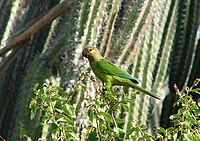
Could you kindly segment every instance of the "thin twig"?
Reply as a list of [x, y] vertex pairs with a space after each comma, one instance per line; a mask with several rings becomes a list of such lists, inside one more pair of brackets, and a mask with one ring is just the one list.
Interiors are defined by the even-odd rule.
[[97, 126], [97, 130], [99, 137], [99, 141], [102, 141], [102, 137], [100, 129], [98, 120], [97, 119], [98, 118], [96, 114], [96, 118], [95, 117]]
[[2, 137], [0, 135], [0, 139], [4, 141], [7, 141]]
[[114, 123], [114, 126], [117, 127], [117, 126], [114, 116], [114, 112], [112, 108], [113, 108], [113, 104], [112, 106], [111, 104], [108, 100], [106, 96], [105, 95], [105, 100], [107, 104], [110, 108], [111, 114], [112, 119]]

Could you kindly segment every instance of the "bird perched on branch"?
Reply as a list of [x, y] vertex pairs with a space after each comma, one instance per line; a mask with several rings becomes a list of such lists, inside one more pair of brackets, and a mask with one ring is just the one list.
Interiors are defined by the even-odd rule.
[[160, 98], [152, 94], [143, 88], [138, 85], [139, 84], [139, 80], [130, 75], [128, 72], [122, 69], [110, 62], [104, 58], [102, 56], [100, 52], [97, 48], [91, 47], [85, 47], [82, 52], [82, 56], [86, 57], [89, 60], [90, 66], [96, 76], [102, 81], [106, 83], [106, 87], [110, 92], [112, 87], [112, 86], [117, 85], [123, 86], [130, 87], [134, 89], [138, 90], [143, 93], [158, 99], [160, 99]]

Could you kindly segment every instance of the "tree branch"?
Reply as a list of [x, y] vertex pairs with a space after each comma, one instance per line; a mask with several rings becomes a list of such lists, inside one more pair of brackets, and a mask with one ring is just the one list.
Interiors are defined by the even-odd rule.
[[[21, 30], [21, 33], [20, 33], [12, 39], [9, 42], [4, 48], [0, 50], [0, 56], [2, 56], [8, 52], [9, 51], [13, 49], [14, 49], [16, 44], [20, 43], [29, 39], [35, 34], [38, 32], [44, 27], [56, 18], [63, 13], [63, 12], [68, 11], [73, 7], [74, 1], [75, 0], [67, 1], [69, 0], [65, 0], [65, 1], [59, 4], [53, 8], [49, 10], [49, 11], [32, 22], [29, 23], [30, 26], [27, 26]], [[26, 47], [25, 45], [24, 47]]]

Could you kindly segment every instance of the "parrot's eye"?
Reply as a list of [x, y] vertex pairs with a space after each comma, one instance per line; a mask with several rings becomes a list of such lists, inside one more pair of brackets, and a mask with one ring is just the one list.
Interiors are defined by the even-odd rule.
[[90, 51], [92, 51], [91, 47], [89, 50]]

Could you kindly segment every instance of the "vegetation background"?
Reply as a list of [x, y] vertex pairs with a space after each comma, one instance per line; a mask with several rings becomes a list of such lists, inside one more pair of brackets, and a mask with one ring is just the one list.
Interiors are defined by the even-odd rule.
[[[92, 74], [87, 68], [89, 67], [87, 61], [81, 58], [81, 50], [84, 45], [90, 45], [99, 48], [102, 52], [105, 58], [127, 70], [134, 76], [140, 79], [143, 87], [161, 97], [163, 101], [158, 101], [143, 95], [128, 95], [127, 97], [131, 102], [125, 104], [129, 110], [119, 111], [123, 113], [114, 113], [116, 118], [124, 119], [121, 129], [127, 130], [134, 126], [142, 124], [146, 125], [151, 133], [155, 128], [160, 126], [164, 128], [172, 126], [169, 116], [177, 112], [178, 107], [172, 107], [178, 98], [173, 87], [175, 83], [181, 92], [185, 85], [191, 86], [196, 78], [200, 76], [200, 0], [102, 0], [100, 1], [94, 0], [2, 0], [0, 2], [0, 119], [0, 135], [3, 139], [10, 140], [20, 140], [20, 134], [22, 129], [34, 140], [38, 140], [39, 138], [48, 139], [52, 127], [43, 123], [45, 113], [41, 111], [37, 111], [37, 115], [32, 121], [30, 118], [30, 110], [29, 105], [33, 97], [35, 97], [33, 89], [38, 82], [40, 88], [44, 82], [61, 86], [68, 95], [73, 90], [73, 98], [70, 99], [70, 107], [75, 109], [75, 118], [76, 136], [84, 140], [86, 134], [83, 130], [88, 128], [88, 112], [85, 106], [95, 99], [98, 88], [101, 84], [96, 85], [91, 79]], [[124, 99], [120, 93], [124, 92], [131, 94], [132, 90], [124, 88], [124, 89], [117, 89], [119, 95], [119, 99]], [[200, 96], [193, 92], [192, 97], [196, 102]], [[82, 73], [85, 78], [78, 81]]]

